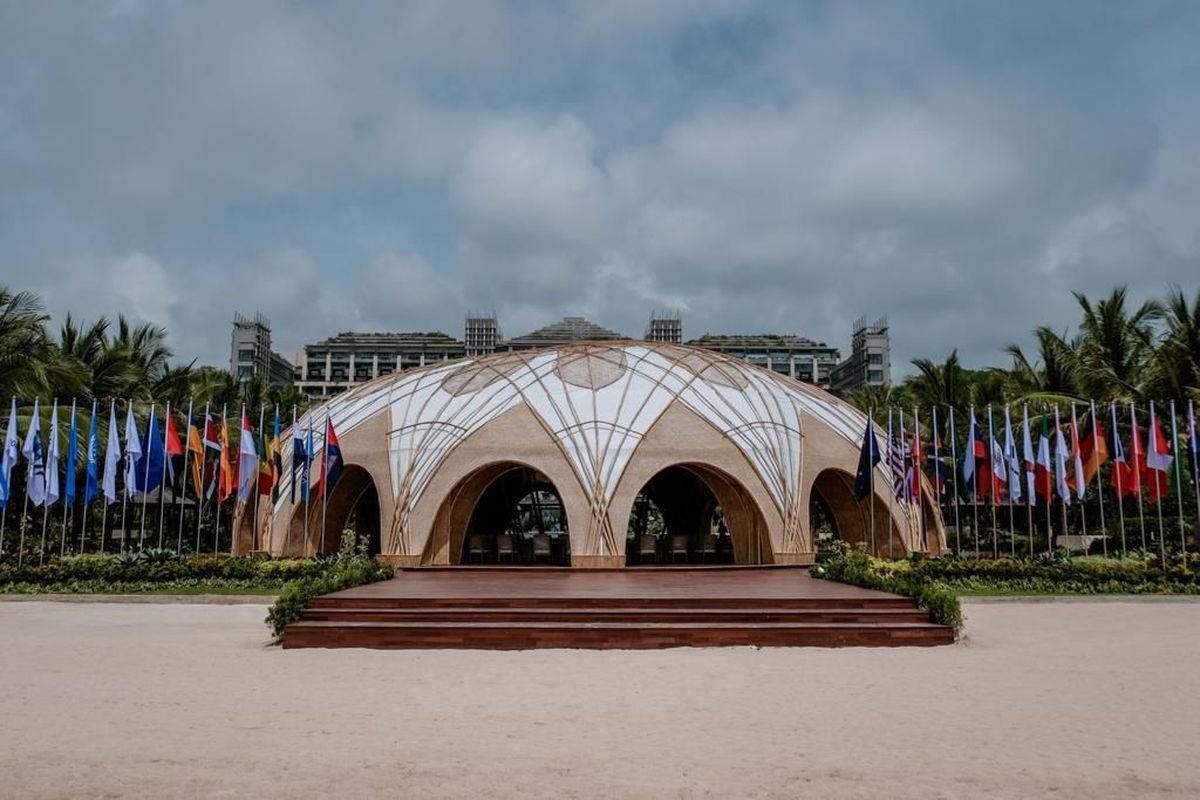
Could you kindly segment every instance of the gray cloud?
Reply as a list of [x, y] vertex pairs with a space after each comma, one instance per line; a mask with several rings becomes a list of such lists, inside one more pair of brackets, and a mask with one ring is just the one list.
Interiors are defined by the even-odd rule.
[[259, 310], [273, 318], [281, 352], [344, 329], [459, 328], [467, 308], [495, 309], [511, 335], [574, 312], [636, 335], [653, 307], [683, 308], [686, 333], [774, 329], [805, 334], [844, 346], [855, 316], [890, 316], [897, 362], [958, 348], [969, 363], [996, 362], [1008, 341], [1025, 342], [1035, 323], [1066, 327], [1077, 318], [1070, 290], [1100, 293], [1123, 281], [1141, 298], [1175, 281], [1195, 290], [1200, 258], [1200, 65], [1192, 54], [1200, 17], [1187, 6], [1091, 10], [1086, 28], [1062, 8], [766, 4], [747, 2], [700, 3], [308, 5], [287, 3], [54, 5], [11, 4], [0, 15], [0, 281], [41, 291], [55, 314], [125, 314], [169, 325], [179, 354], [223, 364], [232, 312]]

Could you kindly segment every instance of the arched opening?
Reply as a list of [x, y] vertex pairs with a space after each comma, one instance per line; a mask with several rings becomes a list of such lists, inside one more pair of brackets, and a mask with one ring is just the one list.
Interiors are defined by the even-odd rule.
[[335, 553], [341, 548], [343, 537], [349, 537], [355, 547], [364, 546], [369, 554], [376, 555], [381, 552], [381, 513], [378, 491], [370, 474], [365, 468], [349, 464], [334, 486], [327, 500], [312, 494], [307, 504], [299, 504], [288, 531], [306, 544], [304, 552], [315, 555]]
[[856, 501], [853, 494], [854, 477], [847, 472], [837, 469], [826, 469], [819, 474], [813, 483], [810, 498], [810, 525], [814, 546], [819, 548], [822, 542], [836, 539], [852, 545], [864, 547], [867, 551], [880, 556], [903, 556], [908, 550], [890, 522], [891, 514], [886, 499], [881, 499], [878, 490], [872, 500]]
[[631, 508], [626, 533], [626, 566], [693, 564], [764, 563], [769, 559], [765, 524], [748, 493], [728, 477], [714, 469], [695, 464], [669, 466], [652, 476], [635, 498]]
[[568, 566], [570, 562], [570, 544], [566, 510], [555, 486], [543, 473], [522, 465], [506, 465], [492, 471], [475, 500], [460, 536], [453, 536], [450, 543], [452, 563]]

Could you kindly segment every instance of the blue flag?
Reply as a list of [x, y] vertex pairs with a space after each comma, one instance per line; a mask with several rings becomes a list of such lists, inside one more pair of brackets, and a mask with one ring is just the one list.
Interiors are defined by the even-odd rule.
[[311, 467], [315, 454], [314, 437], [311, 420], [307, 431], [306, 446], [306, 450], [302, 466], [301, 483], [301, 501], [308, 502], [310, 493]]
[[856, 474], [853, 494], [856, 501], [860, 502], [873, 492], [873, 469], [881, 460], [880, 450], [873, 429], [873, 421], [869, 414], [860, 452], [860, 457]]
[[165, 454], [164, 444], [159, 428], [153, 405], [145, 437], [142, 444], [142, 455], [137, 459], [136, 470], [134, 476], [136, 489], [138, 493], [149, 494], [161, 486], [164, 474]]
[[78, 457], [78, 431], [75, 405], [73, 401], [71, 415], [71, 421], [68, 439], [68, 450], [66, 462], [66, 479], [65, 496], [67, 505], [73, 505], [76, 495], [76, 468]]
[[90, 422], [87, 446], [86, 482], [84, 496], [84, 504], [90, 504], [97, 494], [99, 486], [99, 446], [96, 413], [96, 405], [94, 401]]

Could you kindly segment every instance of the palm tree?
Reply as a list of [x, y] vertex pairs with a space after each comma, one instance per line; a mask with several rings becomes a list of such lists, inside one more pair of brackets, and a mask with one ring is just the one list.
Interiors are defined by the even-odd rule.
[[1040, 326], [1034, 331], [1038, 349], [1037, 359], [1032, 361], [1017, 344], [1010, 344], [1005, 349], [1014, 362], [1005, 375], [1007, 399], [1012, 402], [1036, 405], [1060, 403], [1065, 404], [1079, 397], [1080, 393], [1076, 375], [1078, 367], [1077, 344], [1045, 326]]
[[54, 348], [47, 335], [46, 327], [49, 317], [37, 296], [29, 292], [10, 292], [7, 287], [0, 286], [0, 392], [5, 396], [22, 395], [27, 396], [39, 394], [46, 389], [46, 380], [49, 367], [54, 358]]
[[1154, 351], [1156, 342], [1154, 324], [1163, 317], [1162, 306], [1155, 301], [1147, 301], [1132, 312], [1126, 311], [1127, 289], [1122, 285], [1114, 289], [1108, 297], [1094, 303], [1081, 293], [1073, 293], [1083, 312], [1078, 336], [1076, 375], [1079, 386], [1087, 396], [1102, 400], [1132, 401], [1145, 399], [1144, 370]]
[[1180, 286], [1174, 286], [1169, 292], [1163, 307], [1163, 316], [1167, 328], [1164, 340], [1154, 354], [1151, 366], [1151, 381], [1155, 387], [1157, 397], [1172, 398], [1182, 401], [1189, 395], [1194, 399], [1200, 399], [1200, 290], [1190, 305]]

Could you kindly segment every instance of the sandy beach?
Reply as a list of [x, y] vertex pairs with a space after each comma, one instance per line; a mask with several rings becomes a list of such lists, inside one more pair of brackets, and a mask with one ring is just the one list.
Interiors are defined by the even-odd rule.
[[263, 606], [0, 603], [0, 795], [7, 797], [460, 797], [1007, 797], [1052, 796], [1060, 798], [1189, 797], [1200, 795], [1200, 765], [1195, 754], [1200, 727], [1200, 603], [1013, 603], [968, 605], [968, 635], [962, 644], [934, 649], [686, 649], [642, 652], [288, 651], [269, 646]]

